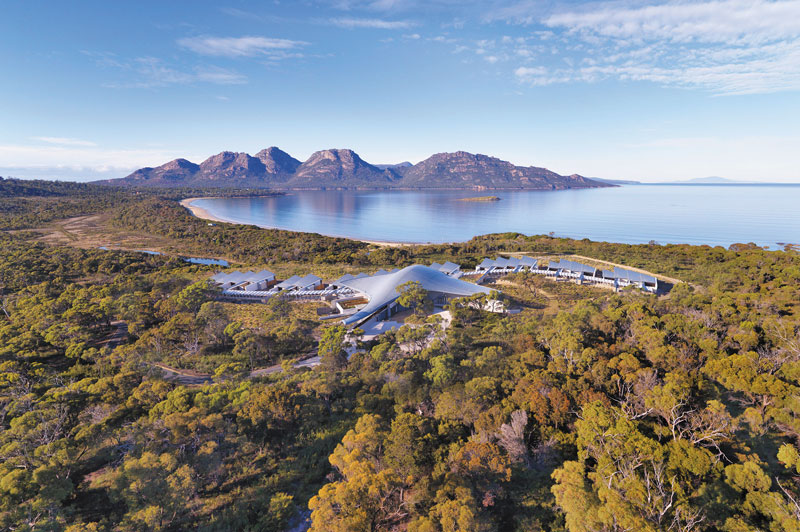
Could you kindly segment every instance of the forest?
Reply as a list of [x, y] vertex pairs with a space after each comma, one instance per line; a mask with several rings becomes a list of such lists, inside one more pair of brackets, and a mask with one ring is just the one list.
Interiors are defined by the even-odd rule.
[[[800, 532], [800, 253], [791, 249], [773, 252], [745, 242], [728, 248], [680, 245], [626, 245], [511, 233], [487, 235], [457, 244], [381, 248], [357, 241], [220, 223], [212, 226], [194, 217], [176, 201], [203, 191], [114, 189], [95, 186], [4, 179], [0, 187], [0, 531], [301, 531], [306, 518], [312, 532], [645, 531]], [[178, 256], [201, 253], [230, 260], [236, 268], [265, 267], [339, 274], [447, 260], [471, 267], [487, 256], [519, 250], [535, 255], [576, 255], [638, 267], [683, 281], [662, 296], [561, 283], [526, 274], [509, 275], [498, 288], [522, 311], [512, 315], [489, 313], [465, 299], [450, 303], [451, 326], [424, 319], [360, 344], [353, 356], [346, 357], [343, 326], [319, 323], [310, 305], [273, 299], [266, 306], [225, 303], [207, 281], [214, 268], [183, 262]], [[42, 242], [40, 229], [54, 220], [102, 213], [110, 235], [122, 230], [167, 238], [159, 255]], [[211, 375], [209, 383], [188, 385], [165, 378], [161, 366]], [[323, 361], [317, 368], [294, 367], [292, 362], [316, 350]], [[253, 376], [251, 370], [280, 364], [283, 371]]]

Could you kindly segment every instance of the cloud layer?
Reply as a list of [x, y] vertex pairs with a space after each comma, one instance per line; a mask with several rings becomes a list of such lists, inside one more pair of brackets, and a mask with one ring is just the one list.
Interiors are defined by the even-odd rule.
[[498, 15], [510, 22], [543, 25], [555, 38], [542, 39], [551, 47], [548, 54], [530, 54], [527, 61], [537, 65], [522, 64], [513, 71], [519, 81], [532, 85], [574, 82], [593, 82], [611, 78], [629, 81], [647, 81], [666, 86], [703, 89], [721, 95], [763, 93], [800, 89], [800, 0], [716, 0], [695, 2], [676, 1], [642, 4], [589, 4], [580, 8], [543, 15], [538, 4], [522, 3], [505, 9]]
[[221, 57], [249, 57], [266, 56], [272, 58], [281, 58], [289, 51], [298, 49], [310, 43], [280, 38], [271, 38], [258, 36], [224, 37], [203, 36], [201, 37], [190, 37], [179, 39], [176, 43], [183, 48], [202, 55]]
[[574, 33], [578, 32], [618, 39], [631, 39], [642, 42], [658, 40], [680, 43], [700, 42], [738, 44], [756, 44], [797, 37], [800, 32], [800, 2], [793, 0], [772, 1], [762, 0], [716, 0], [703, 2], [672, 2], [628, 8], [604, 7], [592, 10], [567, 12], [550, 15], [543, 20], [544, 24], [551, 27], [563, 27]]
[[128, 62], [113, 65], [127, 75], [127, 80], [108, 82], [103, 85], [110, 88], [139, 88], [150, 89], [199, 83], [207, 83], [219, 85], [239, 85], [247, 82], [247, 77], [235, 71], [212, 65], [201, 65], [190, 68], [181, 68], [169, 65], [160, 59], [152, 57], [140, 57]]
[[407, 29], [412, 27], [416, 24], [410, 21], [398, 20], [387, 20], [375, 18], [358, 18], [339, 17], [329, 20], [332, 25], [348, 29], [364, 28], [375, 29], [387, 29], [391, 30], [402, 29]]
[[40, 144], [0, 144], [0, 175], [33, 178], [58, 178], [82, 180], [121, 177], [138, 168], [152, 164], [156, 161], [161, 162], [185, 155], [159, 149], [122, 149], [102, 147], [91, 141], [53, 137], [36, 137], [32, 140], [39, 140]]

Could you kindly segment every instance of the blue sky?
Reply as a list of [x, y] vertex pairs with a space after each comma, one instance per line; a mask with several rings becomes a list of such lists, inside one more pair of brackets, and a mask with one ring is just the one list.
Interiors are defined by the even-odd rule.
[[159, 1], [29, 1], [4, 1], [0, 14], [0, 175], [84, 180], [122, 176], [141, 166], [155, 166], [179, 156], [198, 162], [222, 150], [254, 152], [274, 144], [302, 160], [318, 149], [349, 147], [372, 163], [417, 162], [436, 152], [461, 150], [489, 154], [523, 165], [544, 166], [561, 173], [649, 181], [686, 179], [713, 175], [745, 180], [800, 182], [800, 0], [765, 0], [561, 2], [528, 0], [439, 0]]

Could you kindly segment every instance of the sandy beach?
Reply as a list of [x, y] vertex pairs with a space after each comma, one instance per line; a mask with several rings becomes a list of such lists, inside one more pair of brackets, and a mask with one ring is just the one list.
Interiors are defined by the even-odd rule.
[[[225, 223], [237, 223], [217, 217], [212, 214], [205, 209], [191, 204], [194, 201], [200, 199], [214, 199], [209, 197], [202, 198], [194, 197], [192, 198], [187, 198], [180, 201], [180, 205], [188, 209], [195, 217], [206, 220]], [[395, 242], [379, 241], [355, 239], [350, 238], [350, 240], [355, 240], [382, 247], [420, 246], [426, 244], [422, 243], [415, 243]]]
[[392, 247], [415, 246], [422, 246], [427, 244], [418, 242], [396, 242], [380, 241], [357, 239], [350, 239], [382, 247]]
[[199, 198], [196, 197], [192, 198], [187, 198], [180, 201], [180, 205], [188, 209], [195, 217], [206, 220], [227, 223], [234, 223], [227, 220], [222, 219], [215, 216], [210, 213], [205, 209], [191, 204], [194, 201], [200, 199], [213, 199], [211, 198]]

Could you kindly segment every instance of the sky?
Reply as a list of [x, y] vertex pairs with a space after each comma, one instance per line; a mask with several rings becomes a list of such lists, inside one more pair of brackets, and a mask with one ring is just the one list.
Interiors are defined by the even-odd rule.
[[559, 173], [654, 182], [716, 176], [749, 181], [800, 182], [800, 0], [600, 1], [484, 0], [117, 1], [6, 0], [0, 8], [0, 175], [81, 181], [121, 177], [142, 166], [156, 166], [179, 156], [197, 162], [223, 150], [253, 152], [276, 145], [302, 161], [319, 149], [351, 148], [373, 164], [421, 161], [434, 153], [462, 150], [495, 156], [516, 164], [546, 167]]

